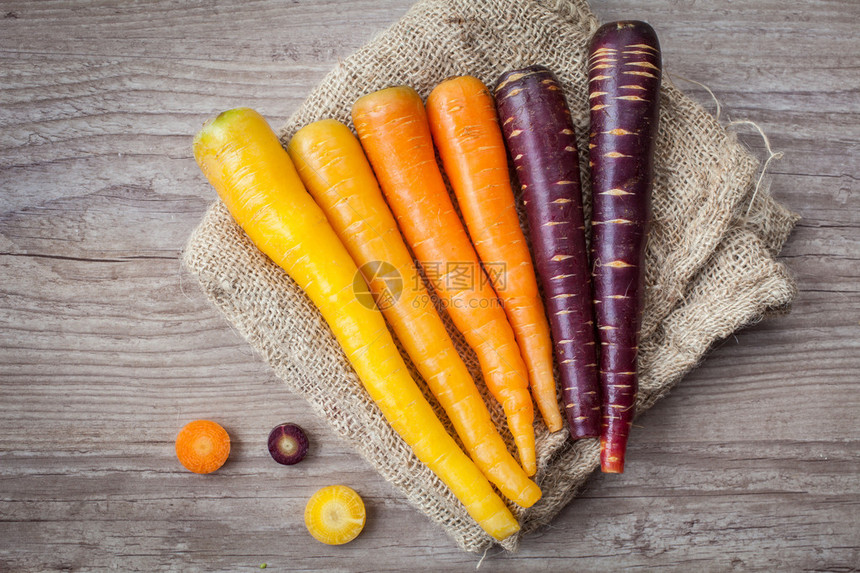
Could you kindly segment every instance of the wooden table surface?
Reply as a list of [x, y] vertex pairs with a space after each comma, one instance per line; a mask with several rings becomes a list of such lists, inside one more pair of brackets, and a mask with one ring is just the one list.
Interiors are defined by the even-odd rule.
[[[290, 394], [180, 269], [179, 251], [214, 195], [190, 156], [191, 136], [206, 118], [230, 106], [251, 105], [279, 125], [331, 67], [406, 12], [411, 0], [69, 2], [3, 2], [0, 6], [0, 433], [0, 571], [140, 570], [235, 571], [255, 569], [373, 571], [474, 570], [481, 556], [463, 553]], [[628, 471], [620, 476], [597, 476], [548, 528], [525, 539], [518, 554], [490, 551], [480, 567], [487, 571], [613, 570], [627, 567], [714, 570], [855, 570], [860, 564], [860, 285], [860, 160], [860, 4], [854, 0], [809, 1], [755, 0], [593, 1], [601, 19], [648, 19], [660, 33], [668, 72], [707, 83], [722, 102], [724, 117], [755, 120], [785, 157], [772, 168], [772, 194], [804, 216], [782, 253], [800, 283], [792, 314], [758, 324], [719, 344], [670, 396], [642, 417], [630, 447]], [[354, 486], [370, 506], [367, 529], [350, 545], [334, 548], [310, 540], [301, 521], [304, 502], [317, 487], [339, 482]], [[179, 468], [172, 442], [182, 424], [196, 418], [217, 419], [235, 440], [230, 462], [216, 474], [200, 478]], [[274, 465], [264, 447], [269, 428], [288, 419], [309, 429], [314, 454], [294, 469]], [[746, 132], [742, 138], [758, 153], [764, 152], [760, 137]], [[712, 107], [704, 90], [691, 85], [690, 94]]]

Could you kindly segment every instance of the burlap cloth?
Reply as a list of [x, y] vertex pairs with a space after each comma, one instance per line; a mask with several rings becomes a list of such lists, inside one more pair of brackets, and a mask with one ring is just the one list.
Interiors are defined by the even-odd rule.
[[[760, 188], [749, 206], [759, 163], [721, 124], [666, 80], [663, 87], [653, 207], [654, 220], [647, 252], [647, 292], [641, 348], [639, 412], [646, 410], [699, 362], [712, 343], [774, 311], [788, 308], [796, 289], [785, 267], [774, 259], [797, 219]], [[444, 529], [465, 550], [482, 551], [493, 542], [470, 517], [456, 498], [413, 454], [389, 426], [365, 392], [321, 316], [292, 280], [251, 244], [220, 202], [215, 202], [191, 237], [182, 259], [210, 299], [295, 393], [304, 397], [312, 407], [416, 507]], [[364, 93], [406, 83], [425, 97], [438, 82], [454, 74], [473, 74], [492, 86], [503, 71], [539, 62], [554, 71], [563, 84], [578, 129], [586, 199], [588, 195], [586, 149], [587, 120], [586, 44], [598, 24], [585, 0], [516, 0], [468, 1], [422, 0], [393, 26], [333, 69], [280, 131], [284, 143], [299, 127], [328, 116], [349, 123], [351, 104]], [[522, 532], [501, 544], [514, 551], [522, 535], [549, 522], [574, 496], [598, 464], [597, 440], [568, 441], [566, 431], [548, 435], [540, 420], [536, 422], [539, 468], [536, 478], [543, 491], [543, 499], [530, 509], [512, 508], [522, 524]], [[453, 334], [482, 391], [484, 387], [473, 353]], [[513, 445], [495, 401], [485, 393], [498, 425], [514, 451]]]

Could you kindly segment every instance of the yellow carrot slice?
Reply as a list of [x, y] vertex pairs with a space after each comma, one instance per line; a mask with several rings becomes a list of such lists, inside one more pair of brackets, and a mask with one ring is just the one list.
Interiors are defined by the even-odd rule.
[[453, 344], [421, 278], [384, 198], [359, 142], [347, 126], [335, 120], [323, 120], [302, 128], [289, 143], [287, 149], [302, 180], [361, 269], [385, 317], [449, 417], [469, 454], [482, 471], [508, 498], [525, 507], [533, 505], [541, 496], [540, 488], [529, 479], [508, 451], [470, 374]]
[[342, 545], [355, 539], [360, 533], [364, 527], [366, 519], [366, 511], [364, 503], [359, 494], [349, 487], [341, 485], [326, 486], [319, 490], [309, 499], [304, 512], [304, 520], [309, 533], [320, 542], [330, 545]]
[[252, 109], [240, 108], [223, 113], [203, 127], [194, 140], [194, 157], [233, 217], [257, 247], [290, 275], [320, 310], [368, 393], [393, 427], [421, 461], [434, 471], [461, 501], [471, 516], [494, 538], [503, 539], [519, 529], [519, 525], [485, 477], [448, 434], [410, 375], [377, 308], [358, 300], [354, 284], [366, 288], [355, 264], [320, 209], [306, 191], [289, 157], [266, 121]]

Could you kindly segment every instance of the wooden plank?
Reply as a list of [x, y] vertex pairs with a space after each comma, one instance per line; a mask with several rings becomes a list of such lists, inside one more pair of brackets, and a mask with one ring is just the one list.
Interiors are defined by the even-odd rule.
[[[464, 554], [407, 504], [277, 380], [180, 271], [177, 254], [213, 196], [190, 157], [190, 137], [207, 116], [234, 105], [254, 105], [276, 125], [287, 117], [328, 69], [406, 11], [407, 0], [218, 3], [155, 1], [127, 3], [50, 1], [4, 3], [0, 12], [0, 341], [0, 570], [237, 570], [261, 565], [289, 570], [459, 571], [476, 566], [480, 557]], [[847, 0], [794, 4], [771, 0], [695, 2], [611, 0], [594, 4], [602, 19], [647, 18], [660, 32], [669, 73], [706, 83], [723, 103], [725, 118], [755, 120], [786, 157], [772, 167], [772, 193], [804, 217], [783, 252], [801, 288], [792, 314], [751, 327], [723, 343], [663, 401], [638, 421], [627, 474], [592, 478], [586, 491], [546, 529], [528, 538], [516, 556], [490, 552], [481, 567], [494, 571], [645, 569], [849, 570], [860, 563], [857, 513], [860, 500], [860, 402], [855, 383], [860, 370], [859, 213], [856, 204], [860, 131], [860, 41], [855, 33], [860, 4]], [[358, 488], [369, 507], [368, 529], [352, 545], [334, 549], [310, 542], [300, 520], [304, 502], [318, 486], [341, 482]], [[198, 416], [219, 419], [232, 434], [235, 452], [223, 470], [204, 479], [181, 470], [172, 453], [172, 438], [183, 423]], [[272, 463], [262, 443], [270, 427], [288, 419], [302, 424], [312, 437], [313, 451], [303, 464], [287, 469]], [[713, 106], [705, 90], [678, 82], [707, 106]], [[745, 130], [741, 138], [757, 151], [764, 149], [759, 137]]]

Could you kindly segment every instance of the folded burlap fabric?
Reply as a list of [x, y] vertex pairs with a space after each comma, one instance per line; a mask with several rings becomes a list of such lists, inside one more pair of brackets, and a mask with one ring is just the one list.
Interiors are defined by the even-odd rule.
[[[796, 292], [785, 267], [774, 259], [797, 219], [760, 188], [750, 204], [759, 163], [724, 127], [670, 83], [664, 80], [653, 202], [654, 219], [646, 259], [647, 294], [641, 347], [639, 412], [646, 410], [699, 361], [713, 343], [775, 309], [786, 309]], [[292, 280], [254, 247], [220, 202], [215, 202], [191, 237], [182, 259], [210, 299], [295, 393], [302, 395], [317, 412], [416, 507], [444, 528], [463, 550], [481, 551], [493, 543], [439, 479], [414, 457], [407, 445], [392, 431], [363, 388], [319, 313]], [[580, 135], [580, 151], [586, 149], [588, 111], [585, 61], [588, 38], [599, 25], [584, 0], [531, 1], [527, 0], [422, 0], [392, 27], [333, 69], [279, 132], [284, 143], [304, 124], [330, 117], [349, 123], [351, 105], [360, 95], [389, 86], [407, 84], [424, 96], [438, 83], [451, 75], [472, 74], [491, 86], [505, 70], [537, 63], [552, 69], [563, 84]], [[568, 441], [566, 431], [549, 434], [539, 420], [536, 424], [539, 467], [536, 478], [545, 495], [532, 509], [512, 508], [522, 524], [522, 532], [501, 544], [514, 551], [522, 534], [547, 523], [572, 498], [598, 464], [597, 440]], [[451, 331], [511, 449], [515, 451], [500, 408], [485, 390], [475, 356], [455, 331]], [[588, 197], [587, 161], [581, 151], [585, 191]], [[429, 401], [441, 410], [423, 385]]]

